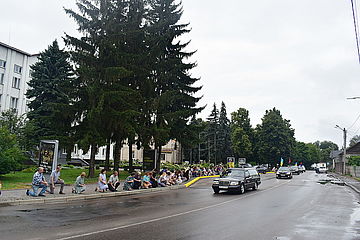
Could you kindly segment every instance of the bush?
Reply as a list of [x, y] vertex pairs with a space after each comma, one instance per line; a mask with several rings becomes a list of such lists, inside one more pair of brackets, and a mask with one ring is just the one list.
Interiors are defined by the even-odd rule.
[[0, 174], [5, 174], [10, 172], [13, 171], [21, 169], [21, 164], [25, 161], [25, 157], [19, 146], [15, 135], [10, 133], [6, 128], [0, 128]]
[[352, 156], [348, 158], [349, 162], [348, 160], [349, 165], [354, 166], [360, 166], [360, 156]]

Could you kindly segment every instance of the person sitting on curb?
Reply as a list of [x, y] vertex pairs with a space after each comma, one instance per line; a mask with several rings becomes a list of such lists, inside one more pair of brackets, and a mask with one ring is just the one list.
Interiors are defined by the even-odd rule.
[[59, 165], [55, 168], [57, 169], [53, 171], [52, 172], [50, 176], [50, 194], [54, 194], [55, 184], [59, 184], [61, 185], [60, 189], [59, 194], [66, 194], [63, 192], [64, 186], [65, 184], [63, 179], [60, 178], [61, 165]]
[[136, 190], [140, 189], [141, 185], [142, 185], [141, 176], [138, 172], [136, 172], [134, 178], [133, 189], [138, 189]]
[[164, 170], [158, 179], [158, 182], [159, 186], [164, 187], [166, 187], [167, 186], [166, 173]]
[[108, 187], [111, 192], [116, 192], [118, 187], [119, 187], [120, 184], [118, 176], [118, 171], [114, 171], [112, 175], [110, 177], [108, 183]]
[[149, 173], [150, 181], [152, 188], [154, 188], [158, 187], [158, 183], [156, 177], [156, 171], [153, 171]]
[[[45, 179], [43, 175], [44, 171], [44, 168], [40, 166], [33, 176], [32, 187], [32, 191], [27, 190], [26, 193], [26, 195], [36, 197], [38, 196], [45, 197], [45, 194], [44, 194], [48, 186], [48, 184]], [[37, 193], [40, 187], [42, 189], [38, 195]]]
[[151, 186], [149, 172], [147, 172], [143, 177], [142, 187], [146, 189], [150, 188]]
[[98, 179], [98, 186], [95, 190], [95, 191], [104, 192], [108, 189], [108, 187], [106, 179], [106, 170], [104, 169], [103, 168], [100, 172]]
[[85, 181], [86, 173], [84, 172], [82, 172], [76, 179], [73, 190], [72, 189], [72, 193], [79, 194], [80, 194], [85, 191], [86, 187], [85, 186]]
[[133, 189], [134, 179], [135, 177], [135, 173], [134, 172], [130, 174], [131, 175], [127, 177], [124, 183], [123, 190], [127, 191], [131, 191]]

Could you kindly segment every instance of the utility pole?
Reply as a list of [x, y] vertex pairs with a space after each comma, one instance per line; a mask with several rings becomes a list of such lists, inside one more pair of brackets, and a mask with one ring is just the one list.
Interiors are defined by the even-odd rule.
[[335, 128], [337, 128], [343, 131], [343, 136], [344, 140], [343, 147], [344, 150], [343, 151], [342, 161], [343, 165], [342, 170], [343, 170], [342, 172], [345, 176], [346, 172], [346, 146], [347, 132], [346, 128], [342, 128], [338, 125], [336, 125]]
[[347, 132], [345, 128], [343, 129], [344, 141], [344, 150], [343, 154], [344, 152], [343, 157], [343, 173], [345, 176], [346, 172], [346, 144]]

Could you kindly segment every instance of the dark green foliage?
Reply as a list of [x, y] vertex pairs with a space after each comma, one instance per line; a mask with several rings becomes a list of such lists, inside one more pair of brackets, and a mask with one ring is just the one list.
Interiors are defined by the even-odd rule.
[[352, 156], [348, 157], [348, 162], [350, 166], [360, 166], [360, 156]]
[[279, 163], [281, 157], [286, 161], [290, 156], [294, 146], [295, 142], [294, 133], [294, 129], [291, 128], [290, 121], [283, 118], [279, 110], [274, 108], [266, 111], [264, 116], [262, 119], [262, 124], [257, 126], [256, 132], [257, 136], [257, 145], [258, 155], [260, 159], [261, 163], [269, 163], [273, 165]]
[[27, 115], [29, 122], [33, 141], [38, 143], [41, 139], [54, 139], [59, 140], [62, 147], [68, 147], [72, 148], [73, 141], [70, 141], [73, 134], [71, 127], [74, 121], [75, 115], [75, 111], [73, 104], [76, 97], [76, 86], [73, 77], [73, 70], [68, 60], [69, 56], [65, 51], [59, 49], [57, 41], [54, 41], [44, 52], [40, 53], [39, 61], [32, 66], [32, 78], [29, 82], [29, 88], [26, 95], [30, 100], [28, 106], [30, 110]]
[[227, 157], [232, 157], [233, 155], [232, 149], [231, 146], [231, 140], [230, 121], [227, 116], [227, 114], [226, 107], [224, 102], [222, 102], [221, 105], [219, 116], [219, 121], [218, 132], [217, 137], [218, 135], [218, 147], [217, 147], [219, 151], [218, 155], [219, 157], [219, 161], [225, 163], [227, 159]]
[[9, 130], [8, 129], [4, 127], [0, 127], [0, 174], [5, 174], [10, 172], [11, 171], [19, 170], [21, 167], [21, 165], [25, 159], [24, 155], [19, 146], [15, 134], [11, 134]]
[[247, 158], [247, 161], [254, 161], [254, 155], [255, 151], [254, 146], [255, 146], [254, 139], [254, 131], [252, 128], [250, 121], [248, 109], [240, 108], [235, 112], [231, 113], [231, 146], [234, 152], [236, 157]]

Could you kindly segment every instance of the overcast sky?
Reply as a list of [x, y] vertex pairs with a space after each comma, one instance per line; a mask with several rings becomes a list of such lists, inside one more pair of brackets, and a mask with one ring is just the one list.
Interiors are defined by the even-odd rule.
[[[360, 66], [357, 59], [355, 39], [350, 1], [336, 0], [261, 0], [255, 1], [233, 0], [220, 1], [210, 0], [183, 0], [184, 10], [183, 21], [191, 23], [192, 31], [188, 36], [192, 41], [190, 48], [198, 50], [193, 59], [198, 62], [198, 66], [193, 72], [194, 76], [201, 77], [202, 92], [203, 98], [200, 104], [209, 106], [200, 115], [205, 118], [209, 113], [214, 102], [219, 106], [223, 100], [229, 113], [243, 107], [249, 110], [253, 126], [260, 123], [265, 110], [275, 107], [281, 111], [283, 117], [290, 120], [298, 140], [308, 142], [319, 140], [331, 140], [342, 146], [342, 132], [333, 127], [337, 124], [348, 129], [360, 114], [360, 100], [346, 100], [347, 97], [360, 96], [359, 80], [360, 76]], [[71, 35], [76, 35], [76, 25], [63, 11], [63, 6], [74, 8], [74, 0], [2, 0], [0, 20], [0, 41], [30, 53], [37, 53], [44, 50], [54, 39], [61, 39], [65, 32]], [[349, 138], [356, 133], [360, 134], [360, 119], [349, 131]]]

